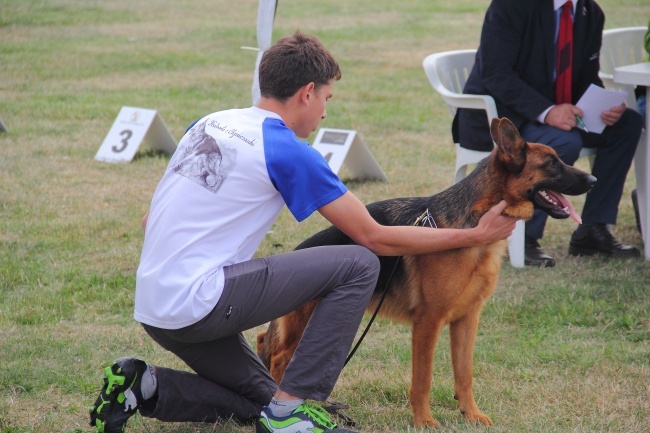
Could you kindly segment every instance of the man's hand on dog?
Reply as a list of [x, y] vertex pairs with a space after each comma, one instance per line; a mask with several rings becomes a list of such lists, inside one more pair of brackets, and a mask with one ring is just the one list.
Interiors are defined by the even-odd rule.
[[517, 219], [501, 215], [507, 205], [504, 199], [482, 216], [476, 228], [477, 232], [477, 236], [480, 240], [480, 243], [490, 243], [505, 239], [509, 237], [514, 229]]

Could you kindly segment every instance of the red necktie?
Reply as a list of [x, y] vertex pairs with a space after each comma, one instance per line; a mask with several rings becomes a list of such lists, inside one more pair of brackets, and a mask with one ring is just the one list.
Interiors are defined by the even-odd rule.
[[558, 51], [557, 56], [556, 83], [556, 104], [568, 103], [572, 103], [571, 90], [572, 65], [573, 49], [573, 20], [571, 15], [572, 11], [572, 1], [568, 0], [562, 7], [560, 18], [557, 46]]

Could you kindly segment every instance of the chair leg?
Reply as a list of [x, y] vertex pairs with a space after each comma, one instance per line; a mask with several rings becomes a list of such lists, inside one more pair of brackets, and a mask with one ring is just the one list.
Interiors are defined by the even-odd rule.
[[509, 247], [509, 254], [511, 266], [515, 268], [524, 268], [524, 258], [525, 228], [525, 222], [521, 220], [516, 222], [516, 226], [512, 234], [508, 239]]
[[462, 165], [458, 165], [461, 163], [457, 163], [457, 167], [456, 169], [454, 183], [457, 183], [466, 177], [467, 168], [467, 164]]

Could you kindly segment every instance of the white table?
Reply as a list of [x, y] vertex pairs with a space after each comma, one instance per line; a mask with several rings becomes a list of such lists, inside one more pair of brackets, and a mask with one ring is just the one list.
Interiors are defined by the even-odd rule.
[[[645, 138], [639, 144], [635, 156], [635, 168], [639, 209], [644, 245], [644, 254], [646, 260], [650, 260], [650, 203], [649, 199], [650, 181], [650, 133], [647, 132], [650, 128], [650, 110], [646, 109], [646, 125]], [[614, 70], [613, 78], [616, 83], [632, 85], [641, 85], [646, 86], [647, 102], [650, 102], [650, 62], [646, 62], [618, 67]]]

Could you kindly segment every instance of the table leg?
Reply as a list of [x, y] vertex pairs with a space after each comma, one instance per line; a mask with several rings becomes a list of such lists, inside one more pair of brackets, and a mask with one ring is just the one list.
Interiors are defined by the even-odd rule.
[[[648, 131], [650, 127], [650, 110], [646, 109], [646, 126], [635, 155], [635, 169], [637, 188], [637, 194], [640, 218], [641, 226], [644, 244], [644, 255], [646, 260], [650, 260], [650, 202], [649, 198], [650, 188], [650, 134]], [[646, 103], [650, 101], [650, 85], [646, 89]]]

